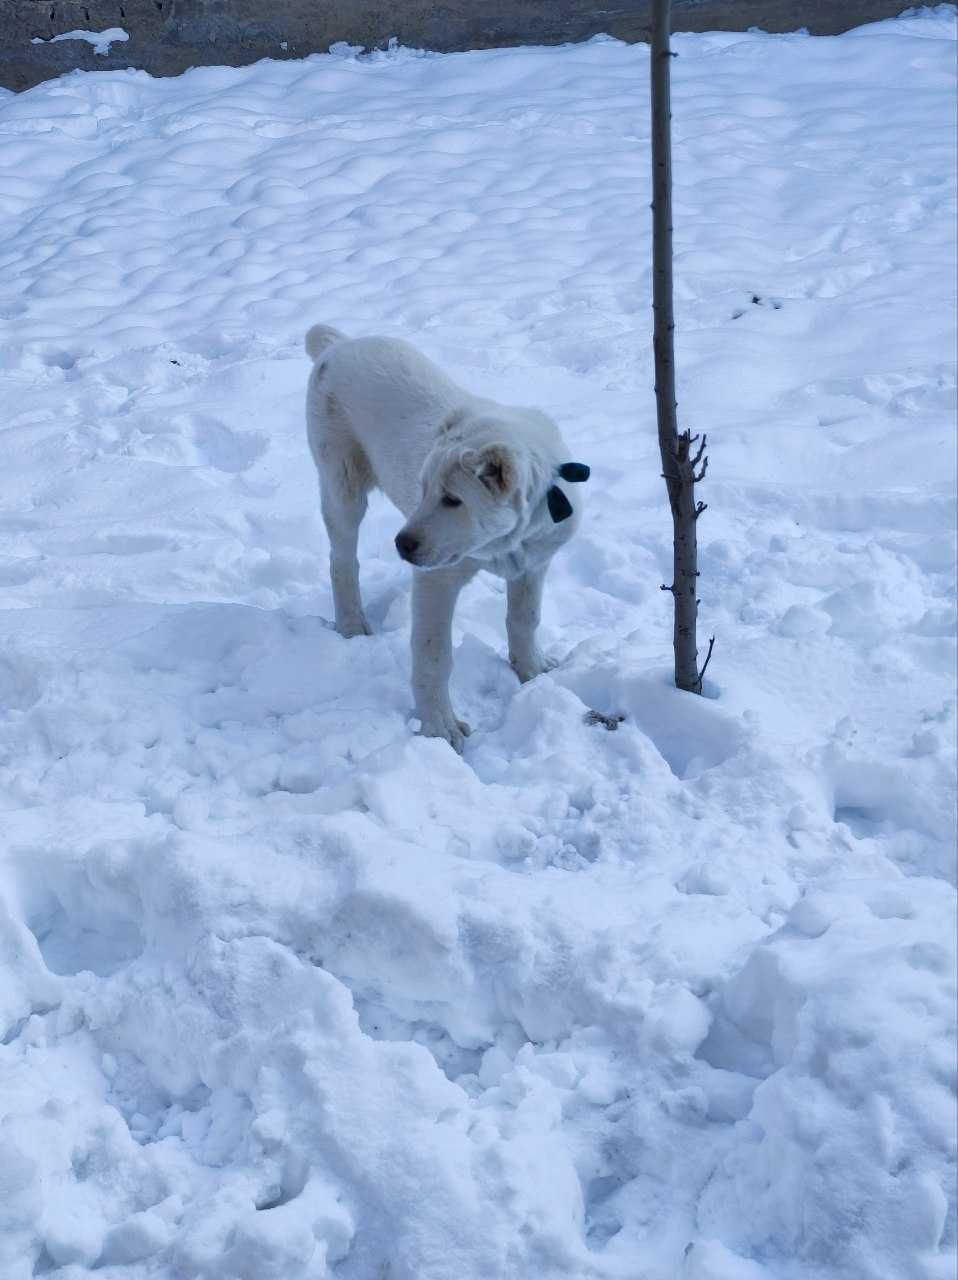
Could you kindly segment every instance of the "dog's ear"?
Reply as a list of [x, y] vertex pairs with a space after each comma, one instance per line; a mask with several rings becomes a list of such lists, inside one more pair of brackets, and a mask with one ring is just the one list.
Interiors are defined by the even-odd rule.
[[463, 463], [495, 497], [506, 497], [517, 485], [517, 465], [514, 455], [505, 445], [494, 444], [486, 446], [479, 450], [471, 450], [463, 457]]

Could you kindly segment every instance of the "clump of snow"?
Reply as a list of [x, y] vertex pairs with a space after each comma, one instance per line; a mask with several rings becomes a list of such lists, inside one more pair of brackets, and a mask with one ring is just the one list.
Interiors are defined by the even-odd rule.
[[37, 37], [32, 38], [31, 43], [53, 43], [65, 41], [80, 41], [88, 43], [92, 46], [95, 54], [100, 55], [108, 54], [113, 43], [125, 42], [129, 40], [129, 35], [123, 28], [112, 27], [99, 32], [80, 29], [76, 29], [47, 38]]
[[[949, 1190], [954, 1180], [956, 994], [954, 976], [954, 909], [939, 881], [914, 880], [906, 888], [857, 880], [806, 893], [777, 933], [755, 951], [724, 991], [702, 1056], [718, 1067], [738, 1063], [741, 1040], [766, 1057], [750, 1114], [740, 1125], [739, 1140], [719, 1166], [699, 1204], [699, 1219], [706, 1231], [750, 1257], [772, 1249], [809, 1268], [843, 1264], [851, 1275], [908, 1275], [919, 1259], [925, 1274], [945, 1274], [950, 1247]], [[850, 1166], [849, 1151], [860, 1153]]]
[[[710, 433], [709, 509], [701, 524], [702, 625], [719, 638], [702, 700], [670, 685], [669, 534], [650, 393], [647, 49], [611, 42], [442, 56], [356, 50], [156, 81], [138, 71], [73, 75], [0, 100], [0, 370], [4, 408], [0, 508], [0, 1276], [142, 1280], [636, 1280], [943, 1280], [955, 1267], [954, 8], [943, 6], [832, 39], [735, 33], [677, 37], [674, 82], [679, 387], [682, 422]], [[475, 730], [463, 758], [410, 732], [408, 573], [390, 549], [398, 517], [378, 498], [362, 530], [361, 569], [374, 636], [345, 642], [335, 632], [314, 477], [303, 438], [304, 330], [315, 321], [411, 338], [473, 389], [549, 410], [594, 474], [583, 530], [552, 567], [542, 628], [557, 671], [520, 688], [504, 659], [503, 584], [478, 578], [457, 612], [454, 697]]]

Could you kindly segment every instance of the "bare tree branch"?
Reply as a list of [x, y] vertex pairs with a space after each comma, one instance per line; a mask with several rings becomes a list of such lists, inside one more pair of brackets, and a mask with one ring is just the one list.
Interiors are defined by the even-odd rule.
[[694, 456], [691, 449], [700, 437], [687, 430], [679, 434], [675, 389], [671, 180], [670, 37], [670, 0], [652, 0], [651, 85], [653, 185], [653, 287], [655, 392], [662, 475], [666, 482], [673, 523], [673, 586], [661, 588], [672, 592], [674, 603], [673, 643], [676, 685], [681, 689], [701, 693], [704, 670], [698, 671], [696, 634], [698, 601], [696, 592], [697, 566], [696, 522], [707, 506], [694, 500], [694, 485], [705, 478], [708, 460], [705, 451], [707, 440], [705, 433]]
[[699, 687], [698, 692], [701, 693], [705, 674], [711, 658], [713, 649], [715, 642], [715, 635], [710, 637], [706, 658], [699, 675]]

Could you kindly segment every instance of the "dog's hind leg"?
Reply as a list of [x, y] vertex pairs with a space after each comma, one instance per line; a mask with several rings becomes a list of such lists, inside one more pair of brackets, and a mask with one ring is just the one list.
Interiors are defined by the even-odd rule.
[[330, 543], [330, 572], [337, 631], [346, 638], [371, 634], [363, 609], [360, 591], [357, 549], [359, 528], [367, 508], [367, 496], [372, 484], [372, 474], [365, 456], [357, 445], [343, 441], [330, 441], [321, 446], [320, 484], [322, 512]]
[[507, 582], [507, 617], [506, 621], [510, 662], [522, 683], [555, 667], [556, 663], [543, 655], [536, 642], [536, 633], [540, 620], [542, 595], [547, 565]]
[[421, 722], [423, 736], [445, 738], [457, 752], [462, 753], [464, 738], [470, 734], [470, 727], [454, 715], [449, 696], [449, 682], [452, 666], [452, 619], [456, 601], [462, 587], [478, 571], [475, 562], [466, 561], [450, 569], [414, 572], [413, 588], [412, 657], [412, 681], [417, 713]]

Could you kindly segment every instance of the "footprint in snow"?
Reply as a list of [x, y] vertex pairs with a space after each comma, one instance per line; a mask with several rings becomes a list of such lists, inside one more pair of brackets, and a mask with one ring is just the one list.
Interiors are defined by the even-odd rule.
[[229, 474], [237, 474], [248, 470], [266, 451], [268, 444], [265, 434], [258, 432], [241, 432], [211, 418], [204, 418], [197, 422], [193, 431], [194, 446], [208, 466]]

